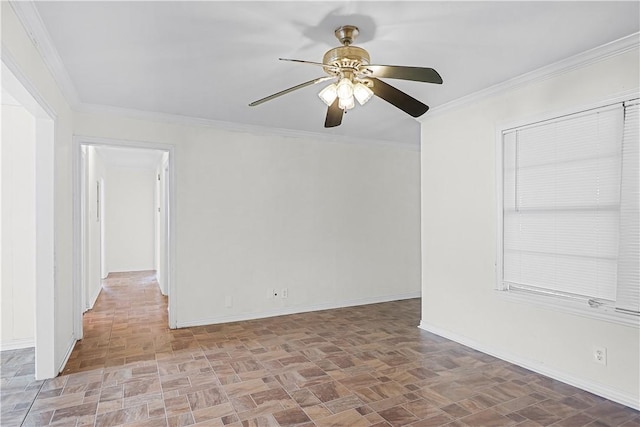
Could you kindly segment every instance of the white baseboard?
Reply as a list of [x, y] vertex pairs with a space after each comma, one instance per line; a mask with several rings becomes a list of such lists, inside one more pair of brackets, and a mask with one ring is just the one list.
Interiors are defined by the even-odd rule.
[[14, 350], [32, 347], [35, 347], [35, 343], [34, 338], [28, 338], [26, 339], [18, 339], [14, 340], [4, 341], [0, 343], [0, 351]]
[[90, 299], [90, 303], [88, 307], [87, 307], [85, 311], [90, 310], [93, 308], [102, 290], [102, 285], [100, 285], [97, 289], [94, 296]]
[[421, 291], [408, 293], [382, 296], [327, 303], [301, 306], [281, 307], [264, 311], [251, 313], [246, 313], [235, 315], [219, 316], [208, 318], [189, 321], [177, 321], [177, 327], [181, 328], [217, 324], [258, 319], [286, 315], [316, 311], [341, 308], [371, 304], [417, 298], [421, 297]]
[[63, 371], [71, 355], [74, 348], [76, 341], [77, 343], [76, 337], [72, 336], [67, 346], [65, 357], [64, 357], [62, 362], [58, 368], [57, 372], [60, 373]]
[[472, 339], [457, 334], [433, 325], [421, 321], [419, 328], [456, 342], [484, 353], [527, 369], [573, 386], [621, 404], [632, 408], [638, 410], [640, 409], [640, 402], [637, 396], [620, 391], [609, 386], [574, 376], [547, 366], [537, 361], [513, 354], [508, 351], [487, 346]]

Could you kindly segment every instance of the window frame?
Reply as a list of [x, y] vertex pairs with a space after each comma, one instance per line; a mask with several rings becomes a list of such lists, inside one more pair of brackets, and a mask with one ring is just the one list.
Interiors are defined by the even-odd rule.
[[640, 328], [640, 316], [616, 310], [615, 303], [602, 300], [593, 300], [587, 297], [575, 296], [563, 296], [551, 292], [547, 293], [539, 290], [529, 290], [522, 288], [510, 288], [504, 282], [503, 271], [504, 230], [503, 163], [503, 148], [504, 134], [510, 130], [585, 112], [637, 99], [640, 95], [637, 90], [623, 92], [613, 97], [589, 104], [584, 104], [558, 111], [550, 111], [537, 116], [523, 118], [496, 124], [495, 153], [496, 211], [497, 216], [496, 233], [496, 255], [495, 270], [496, 276], [495, 291], [499, 297], [511, 302], [532, 305], [542, 308], [620, 324]]

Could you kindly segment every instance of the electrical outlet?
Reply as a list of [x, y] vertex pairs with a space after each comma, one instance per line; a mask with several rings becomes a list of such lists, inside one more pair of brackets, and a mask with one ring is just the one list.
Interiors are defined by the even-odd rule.
[[288, 288], [283, 288], [281, 292], [281, 297], [284, 298], [288, 298]]
[[594, 347], [593, 352], [593, 357], [595, 362], [606, 366], [607, 364], [607, 352], [605, 347]]

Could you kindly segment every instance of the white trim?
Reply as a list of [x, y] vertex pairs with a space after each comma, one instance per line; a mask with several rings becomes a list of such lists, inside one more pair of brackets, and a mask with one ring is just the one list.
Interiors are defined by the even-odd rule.
[[511, 289], [507, 290], [497, 290], [497, 296], [507, 301], [517, 303], [532, 305], [539, 308], [571, 314], [583, 317], [605, 321], [640, 329], [640, 316], [628, 313], [616, 311], [614, 306], [603, 305], [598, 307], [593, 307], [589, 306], [587, 300], [563, 298], [553, 295], [548, 295], [535, 292], [529, 292], [517, 289]]
[[497, 136], [497, 140], [502, 138], [502, 133], [521, 127], [551, 120], [579, 113], [585, 113], [591, 110], [602, 108], [613, 104], [617, 104], [636, 99], [640, 97], [640, 88], [626, 90], [597, 101], [552, 111], [543, 112], [543, 113], [531, 116], [496, 123]]
[[[72, 296], [74, 309], [73, 322], [73, 332], [75, 339], [81, 340], [84, 337], [82, 315], [87, 310], [86, 303], [82, 298], [85, 293], [84, 286], [84, 278], [82, 273], [85, 262], [84, 256], [81, 252], [84, 246], [85, 232], [83, 225], [84, 221], [82, 217], [84, 210], [81, 203], [83, 199], [82, 188], [83, 174], [82, 165], [82, 151], [81, 146], [73, 141], [72, 150], [72, 260], [72, 270], [73, 292]], [[79, 307], [80, 309], [79, 315], [74, 311]]]
[[35, 269], [36, 280], [35, 299], [35, 378], [39, 380], [55, 377], [56, 352], [55, 341], [56, 330], [55, 301], [56, 267], [55, 262], [55, 190], [54, 183], [55, 175], [54, 152], [56, 129], [56, 114], [27, 76], [23, 72], [3, 44], [1, 53], [2, 61], [2, 86], [35, 117], [35, 200], [36, 204], [35, 221], [36, 238]]
[[625, 53], [632, 50], [640, 48], [640, 31], [595, 48], [586, 51], [549, 65], [516, 77], [446, 103], [431, 109], [429, 114], [418, 120], [422, 123], [440, 114], [454, 110], [482, 100], [529, 84], [543, 81], [563, 74]]
[[34, 111], [41, 107], [49, 118], [55, 121], [57, 120], [57, 115], [55, 111], [44, 98], [36, 87], [22, 71], [17, 62], [4, 43], [2, 43], [0, 53], [3, 64], [10, 70], [20, 83], [26, 90], [35, 102], [23, 99], [18, 99], [19, 102], [29, 110], [32, 114], [36, 115], [38, 111]]
[[516, 355], [504, 349], [500, 349], [485, 345], [469, 338], [431, 324], [421, 321], [419, 328], [492, 356], [540, 374], [579, 388], [637, 410], [640, 409], [640, 402], [637, 395], [635, 396], [594, 381], [587, 380], [550, 367], [541, 362], [529, 358]]
[[177, 328], [178, 321], [177, 316], [178, 287], [177, 276], [177, 259], [178, 255], [177, 250], [177, 163], [175, 150], [172, 146], [167, 161], [168, 172], [164, 177], [169, 179], [169, 183], [166, 196], [168, 200], [165, 205], [169, 207], [167, 222], [169, 230], [165, 244], [168, 252], [168, 260], [165, 273], [166, 277], [165, 282], [168, 286], [165, 290], [169, 293], [168, 302], [168, 313], [169, 327], [173, 329]]
[[80, 103], [75, 87], [40, 16], [33, 1], [20, 1], [10, 0], [9, 4], [24, 28], [26, 33], [41, 56], [44, 62], [60, 89], [68, 104], [73, 107]]
[[[86, 253], [86, 231], [87, 224], [85, 220], [86, 214], [86, 206], [81, 203], [80, 210], [80, 215], [79, 219], [80, 223], [80, 250], [82, 253]], [[83, 259], [79, 269], [79, 282], [84, 284], [87, 279], [86, 277], [87, 273], [86, 268], [87, 264], [87, 260]], [[81, 303], [83, 307], [83, 311], [89, 310], [89, 305], [87, 302], [86, 288], [83, 284], [81, 287]], [[79, 157], [80, 171], [86, 171], [87, 152], [82, 149]], [[80, 189], [79, 194], [86, 194], [86, 184], [87, 186], [86, 177], [86, 173], [81, 173], [79, 187]], [[72, 171], [76, 170], [72, 166]], [[74, 332], [76, 329], [74, 323]], [[74, 238], [72, 233], [72, 239]]]
[[55, 339], [57, 320], [55, 305], [56, 297], [56, 281], [55, 242], [56, 238], [55, 219], [56, 215], [55, 204], [55, 155], [54, 150], [56, 121], [49, 118], [37, 117], [36, 122], [36, 292], [36, 365], [35, 378], [39, 380], [55, 377], [54, 369], [56, 358], [56, 344]]
[[407, 293], [365, 298], [355, 299], [339, 302], [326, 303], [310, 305], [287, 307], [257, 312], [235, 315], [219, 316], [189, 321], [183, 322], [179, 322], [177, 327], [182, 328], [225, 323], [242, 321], [259, 319], [278, 316], [325, 310], [334, 309], [386, 302], [417, 298], [421, 298], [421, 291]]
[[[176, 200], [176, 174], [175, 145], [155, 142], [127, 140], [74, 135], [72, 145], [73, 185], [73, 260], [74, 294], [81, 294], [80, 272], [82, 256], [80, 252], [82, 235], [80, 216], [81, 208], [80, 179], [80, 167], [81, 145], [95, 146], [106, 145], [113, 147], [150, 149], [162, 151], [169, 153], [169, 160], [168, 164], [170, 180], [167, 197], [170, 208], [169, 217], [169, 233], [167, 243], [169, 254], [168, 276], [169, 280], [169, 294], [168, 298], [169, 328], [176, 328], [176, 303], [177, 297], [176, 272]], [[82, 320], [83, 304], [77, 298], [74, 302], [74, 323], [75, 337], [81, 340], [83, 333]]]
[[175, 150], [175, 145], [173, 144], [162, 143], [150, 141], [137, 140], [117, 139], [97, 137], [74, 134], [73, 138], [75, 143], [82, 145], [94, 146], [107, 145], [111, 147], [149, 149], [169, 152], [171, 156]]
[[72, 336], [69, 341], [67, 345], [65, 355], [63, 359], [56, 372], [59, 374], [63, 371], [71, 355], [77, 341], [74, 336]]
[[504, 241], [504, 199], [503, 194], [504, 190], [503, 183], [503, 129], [496, 126], [496, 137], [495, 150], [496, 154], [495, 163], [495, 182], [497, 194], [496, 195], [496, 210], [497, 214], [496, 235], [496, 247], [495, 270], [495, 276], [496, 280], [495, 287], [498, 290], [503, 291], [507, 290], [502, 279], [504, 266], [503, 263]]
[[100, 286], [95, 293], [95, 295], [90, 299], [89, 304], [86, 308], [86, 310], [91, 310], [94, 306], [102, 290], [102, 286]]
[[303, 138], [340, 143], [381, 146], [407, 149], [413, 151], [420, 151], [420, 141], [406, 142], [361, 138], [330, 133], [331, 131], [320, 133], [299, 130], [247, 124], [177, 115], [173, 114], [152, 112], [140, 110], [93, 104], [79, 103], [73, 110], [79, 113], [94, 114], [105, 114], [120, 117], [157, 122], [165, 124], [171, 124], [187, 126], [205, 127], [235, 132], [295, 138], [299, 139]]
[[4, 351], [21, 349], [26, 348], [35, 347], [35, 338], [29, 338], [27, 339], [16, 339], [0, 343], [0, 351]]

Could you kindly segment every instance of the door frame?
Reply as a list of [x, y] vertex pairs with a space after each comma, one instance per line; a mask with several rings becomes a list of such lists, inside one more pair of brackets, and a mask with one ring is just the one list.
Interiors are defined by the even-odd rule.
[[83, 335], [82, 317], [83, 319], [82, 297], [84, 285], [82, 274], [82, 267], [85, 255], [82, 251], [82, 243], [85, 238], [84, 228], [82, 226], [82, 205], [84, 201], [84, 196], [81, 190], [81, 180], [83, 171], [81, 167], [81, 158], [82, 146], [100, 146], [116, 148], [136, 148], [157, 150], [168, 153], [169, 184], [167, 188], [166, 197], [170, 206], [166, 234], [166, 249], [169, 258], [167, 271], [168, 289], [168, 308], [169, 328], [173, 329], [177, 328], [176, 309], [176, 233], [176, 174], [175, 145], [170, 144], [74, 135], [72, 144], [73, 192], [73, 245], [74, 335], [77, 340], [82, 339]]
[[36, 241], [35, 264], [36, 283], [35, 288], [35, 380], [51, 378], [57, 375], [55, 351], [56, 324], [55, 309], [55, 221], [54, 198], [55, 164], [54, 166], [57, 117], [55, 110], [50, 106], [30, 80], [21, 70], [18, 64], [6, 49], [2, 49], [2, 86], [24, 106], [35, 118], [35, 201], [36, 205], [35, 220]]

